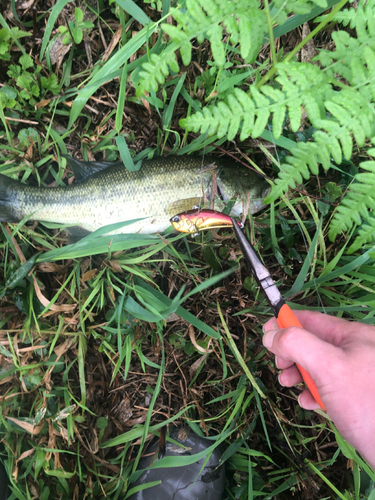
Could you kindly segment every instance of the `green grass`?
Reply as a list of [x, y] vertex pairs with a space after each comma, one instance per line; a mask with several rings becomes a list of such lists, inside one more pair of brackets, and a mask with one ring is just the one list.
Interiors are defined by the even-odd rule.
[[[0, 236], [1, 268], [0, 299], [0, 419], [1, 457], [10, 476], [12, 499], [124, 498], [130, 494], [140, 458], [150, 437], [168, 425], [186, 425], [202, 436], [210, 431], [211, 449], [224, 445], [222, 460], [227, 469], [226, 499], [279, 498], [373, 498], [374, 471], [345, 443], [322, 412], [308, 412], [296, 405], [298, 390], [278, 386], [274, 361], [261, 344], [261, 326], [271, 315], [268, 304], [245, 269], [239, 270], [240, 252], [230, 231], [219, 232], [228, 239], [216, 239], [208, 232], [194, 241], [179, 234], [102, 236], [108, 227], [69, 246], [62, 231], [24, 221], [18, 224], [3, 224]], [[14, 101], [1, 106], [0, 172], [37, 185], [64, 184], [69, 176], [62, 153], [77, 151], [86, 159], [103, 153], [110, 161], [131, 154], [137, 160], [157, 154], [216, 150], [235, 151], [232, 145], [214, 137], [192, 137], [177, 126], [178, 119], [201, 107], [196, 91], [203, 88], [192, 65], [141, 100], [131, 83], [138, 81], [142, 63], [165, 47], [158, 27], [168, 12], [169, 1], [162, 2], [162, 12], [130, 0], [104, 7], [96, 17], [108, 46], [118, 28], [123, 30], [109, 58], [105, 58], [99, 29], [92, 33], [93, 66], [88, 66], [84, 43], [73, 46], [56, 71], [49, 58], [57, 26], [73, 9], [69, 3], [61, 0], [37, 18], [42, 41], [33, 51], [33, 66], [25, 71], [35, 72], [42, 60], [41, 76], [58, 75], [58, 90], [39, 86], [39, 95], [31, 95], [3, 72], [2, 84], [15, 87]], [[342, 235], [334, 246], [328, 241], [328, 223], [335, 208], [307, 197], [305, 190], [334, 204], [339, 195], [329, 197], [324, 187], [329, 181], [344, 190], [355, 172], [361, 152], [349, 165], [318, 179], [249, 220], [247, 231], [286, 298], [297, 308], [318, 310], [374, 324], [375, 251], [369, 245], [351, 256], [345, 253], [353, 234]], [[259, 169], [260, 157], [268, 157], [268, 164], [260, 164], [268, 175], [295, 142], [287, 128], [273, 149], [239, 143], [239, 147]], [[224, 85], [220, 75], [212, 73], [203, 56], [197, 64], [205, 70], [206, 86]], [[301, 25], [298, 15], [284, 25], [284, 33]], [[32, 44], [31, 36], [18, 41], [28, 55]], [[255, 78], [270, 67], [268, 60], [255, 68]], [[29, 33], [33, 28], [32, 18], [25, 14], [22, 22]], [[177, 465], [166, 457], [156, 463], [158, 467]], [[10, 51], [11, 63], [17, 65], [21, 52]], [[200, 457], [182, 457], [188, 464]]]

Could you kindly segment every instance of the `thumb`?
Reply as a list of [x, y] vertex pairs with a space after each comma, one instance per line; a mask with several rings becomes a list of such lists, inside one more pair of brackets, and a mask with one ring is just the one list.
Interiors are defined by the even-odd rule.
[[277, 356], [284, 358], [300, 365], [307, 370], [318, 385], [323, 383], [322, 376], [326, 380], [327, 375], [332, 371], [333, 374], [337, 367], [337, 362], [339, 362], [343, 353], [340, 349], [314, 335], [310, 332], [300, 327], [291, 327], [284, 329], [279, 329], [275, 328], [275, 324], [271, 323], [270, 325], [266, 324], [264, 330], [263, 342], [264, 346]]

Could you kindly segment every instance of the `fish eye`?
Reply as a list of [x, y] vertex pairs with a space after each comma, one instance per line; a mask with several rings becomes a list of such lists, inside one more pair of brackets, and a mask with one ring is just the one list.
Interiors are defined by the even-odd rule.
[[171, 218], [171, 222], [178, 223], [176, 222], [180, 222], [181, 218], [179, 215], [177, 215]]

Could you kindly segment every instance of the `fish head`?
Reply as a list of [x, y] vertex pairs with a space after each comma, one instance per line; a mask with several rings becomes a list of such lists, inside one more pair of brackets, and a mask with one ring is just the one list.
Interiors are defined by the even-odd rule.
[[217, 190], [222, 201], [226, 202], [232, 199], [237, 200], [231, 211], [231, 216], [238, 216], [243, 213], [243, 209], [249, 202], [249, 213], [253, 214], [259, 211], [265, 207], [264, 201], [271, 189], [268, 183], [254, 172], [244, 166], [236, 164], [222, 164], [217, 170]]

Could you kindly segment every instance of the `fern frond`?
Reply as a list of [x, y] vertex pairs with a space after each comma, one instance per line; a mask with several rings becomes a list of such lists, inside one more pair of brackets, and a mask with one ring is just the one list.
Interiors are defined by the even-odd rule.
[[[354, 224], [358, 225], [362, 224], [357, 237], [349, 251], [353, 251], [359, 248], [364, 243], [375, 239], [375, 219], [374, 215], [375, 207], [375, 161], [360, 162], [360, 168], [366, 171], [365, 173], [358, 173], [355, 177], [355, 181], [351, 186], [351, 191], [349, 191], [338, 208], [330, 226], [329, 237], [333, 241], [337, 235], [341, 232], [352, 228]], [[367, 151], [370, 155], [375, 156], [375, 147]], [[362, 220], [366, 221], [369, 224], [364, 226]]]
[[359, 249], [365, 244], [370, 242], [374, 242], [375, 236], [375, 217], [372, 217], [368, 219], [367, 218], [366, 223], [364, 223], [358, 231], [358, 235], [352, 245], [348, 248], [348, 253], [353, 253]]
[[[223, 42], [223, 28], [228, 33], [231, 45], [239, 44], [240, 54], [247, 64], [255, 61], [267, 30], [267, 20], [265, 12], [260, 7], [258, 0], [207, 0], [203, 2], [199, 0], [186, 0], [186, 10], [172, 8], [170, 12], [178, 25], [161, 24], [163, 30], [171, 39], [174, 45], [173, 51], [180, 50], [181, 57], [184, 65], [190, 64], [192, 51], [192, 40], [196, 38], [200, 44], [206, 39], [210, 41], [213, 58], [218, 67], [223, 67], [226, 62], [227, 41]], [[163, 53], [158, 56], [151, 56], [150, 60], [143, 65], [143, 70], [140, 74], [140, 88], [136, 90], [138, 95], [145, 91], [156, 90], [158, 86], [158, 82], [163, 83], [168, 75], [168, 68], [178, 73], [179, 69], [176, 57], [170, 56], [167, 62]], [[159, 69], [159, 63], [163, 64], [163, 71]]]
[[174, 51], [165, 51], [160, 55], [152, 54], [150, 57], [150, 62], [143, 64], [143, 71], [140, 71], [139, 75], [142, 80], [137, 89], [137, 96], [143, 95], [145, 91], [150, 91], [151, 89], [157, 91], [159, 85], [164, 83], [166, 78], [169, 74], [169, 67], [173, 72], [178, 72], [179, 68]]
[[[219, 103], [180, 122], [182, 126], [190, 130], [216, 133], [223, 138], [226, 133], [231, 140], [237, 131], [241, 131], [240, 141], [250, 135], [255, 138], [261, 134], [272, 116], [273, 132], [276, 139], [281, 135], [283, 123], [287, 112], [291, 128], [295, 133], [300, 127], [302, 108], [306, 111], [310, 121], [316, 130], [312, 137], [316, 144], [299, 145], [291, 151], [293, 156], [286, 157], [289, 165], [283, 164], [280, 176], [268, 199], [275, 200], [283, 191], [294, 186], [294, 179], [309, 178], [309, 171], [318, 174], [317, 163], [321, 163], [325, 170], [329, 168], [331, 159], [340, 164], [343, 158], [350, 159], [353, 147], [353, 136], [358, 146], [363, 146], [366, 139], [375, 136], [375, 108], [372, 101], [375, 88], [375, 53], [369, 46], [365, 46], [356, 40], [352, 43], [345, 32], [344, 37], [337, 33], [339, 42], [338, 50], [325, 57], [323, 50], [321, 59], [328, 70], [323, 71], [314, 65], [303, 63], [281, 63], [277, 65], [278, 73], [276, 80], [280, 88], [265, 85], [259, 90], [253, 85], [248, 94], [238, 89], [227, 96], [225, 106]], [[344, 61], [342, 73], [353, 86], [345, 85], [340, 92], [333, 91], [331, 69], [338, 64], [339, 55]], [[350, 46], [356, 55], [361, 47], [361, 55], [355, 62], [346, 51]], [[221, 108], [218, 113], [215, 108]], [[229, 136], [229, 122], [231, 124]]]
[[316, 175], [318, 172], [318, 163], [320, 162], [326, 166], [330, 160], [328, 146], [312, 142], [304, 143], [302, 142], [295, 145], [297, 146], [291, 149], [292, 156], [287, 156], [286, 159], [288, 162], [281, 165], [279, 174], [277, 178], [270, 194], [266, 199], [267, 203], [275, 200], [290, 188], [295, 188], [296, 184], [301, 184], [303, 179], [308, 180], [310, 176], [310, 171]]
[[[360, 0], [358, 4], [356, 9], [352, 8], [344, 9], [338, 12], [333, 16], [332, 21], [344, 24], [342, 25], [346, 27], [349, 23], [351, 29], [355, 28], [360, 32], [365, 26], [372, 30], [375, 26], [373, 22], [375, 15], [375, 4], [374, 0]], [[317, 22], [323, 21], [326, 15], [317, 18], [316, 21]]]
[[282, 88], [282, 90], [266, 85], [259, 90], [255, 86], [251, 86], [249, 95], [238, 88], [227, 95], [226, 101], [228, 105], [225, 109], [225, 113], [214, 111], [220, 104], [206, 108], [205, 110], [180, 121], [181, 125], [189, 130], [205, 132], [210, 129], [216, 134], [220, 128], [220, 133], [225, 135], [229, 127], [224, 124], [231, 120], [238, 125], [231, 127], [231, 139], [241, 129], [241, 141], [250, 135], [255, 138], [263, 132], [271, 115], [273, 119], [273, 133], [276, 139], [281, 135], [283, 122], [288, 111], [292, 131], [297, 131], [300, 126], [303, 106], [305, 108], [313, 125], [325, 115], [324, 100], [334, 96], [329, 79], [314, 65], [295, 63], [285, 63], [278, 65], [279, 75], [276, 79]]
[[[361, 38], [352, 38], [347, 32], [339, 31], [331, 34], [337, 48], [333, 51], [323, 50], [314, 58], [314, 61], [319, 61], [321, 64], [325, 73], [332, 79], [338, 79], [338, 76], [348, 81], [350, 85], [362, 85], [372, 80], [374, 75], [374, 59], [375, 39], [368, 30], [364, 30]], [[374, 25], [375, 23], [375, 13], [374, 15]]]

